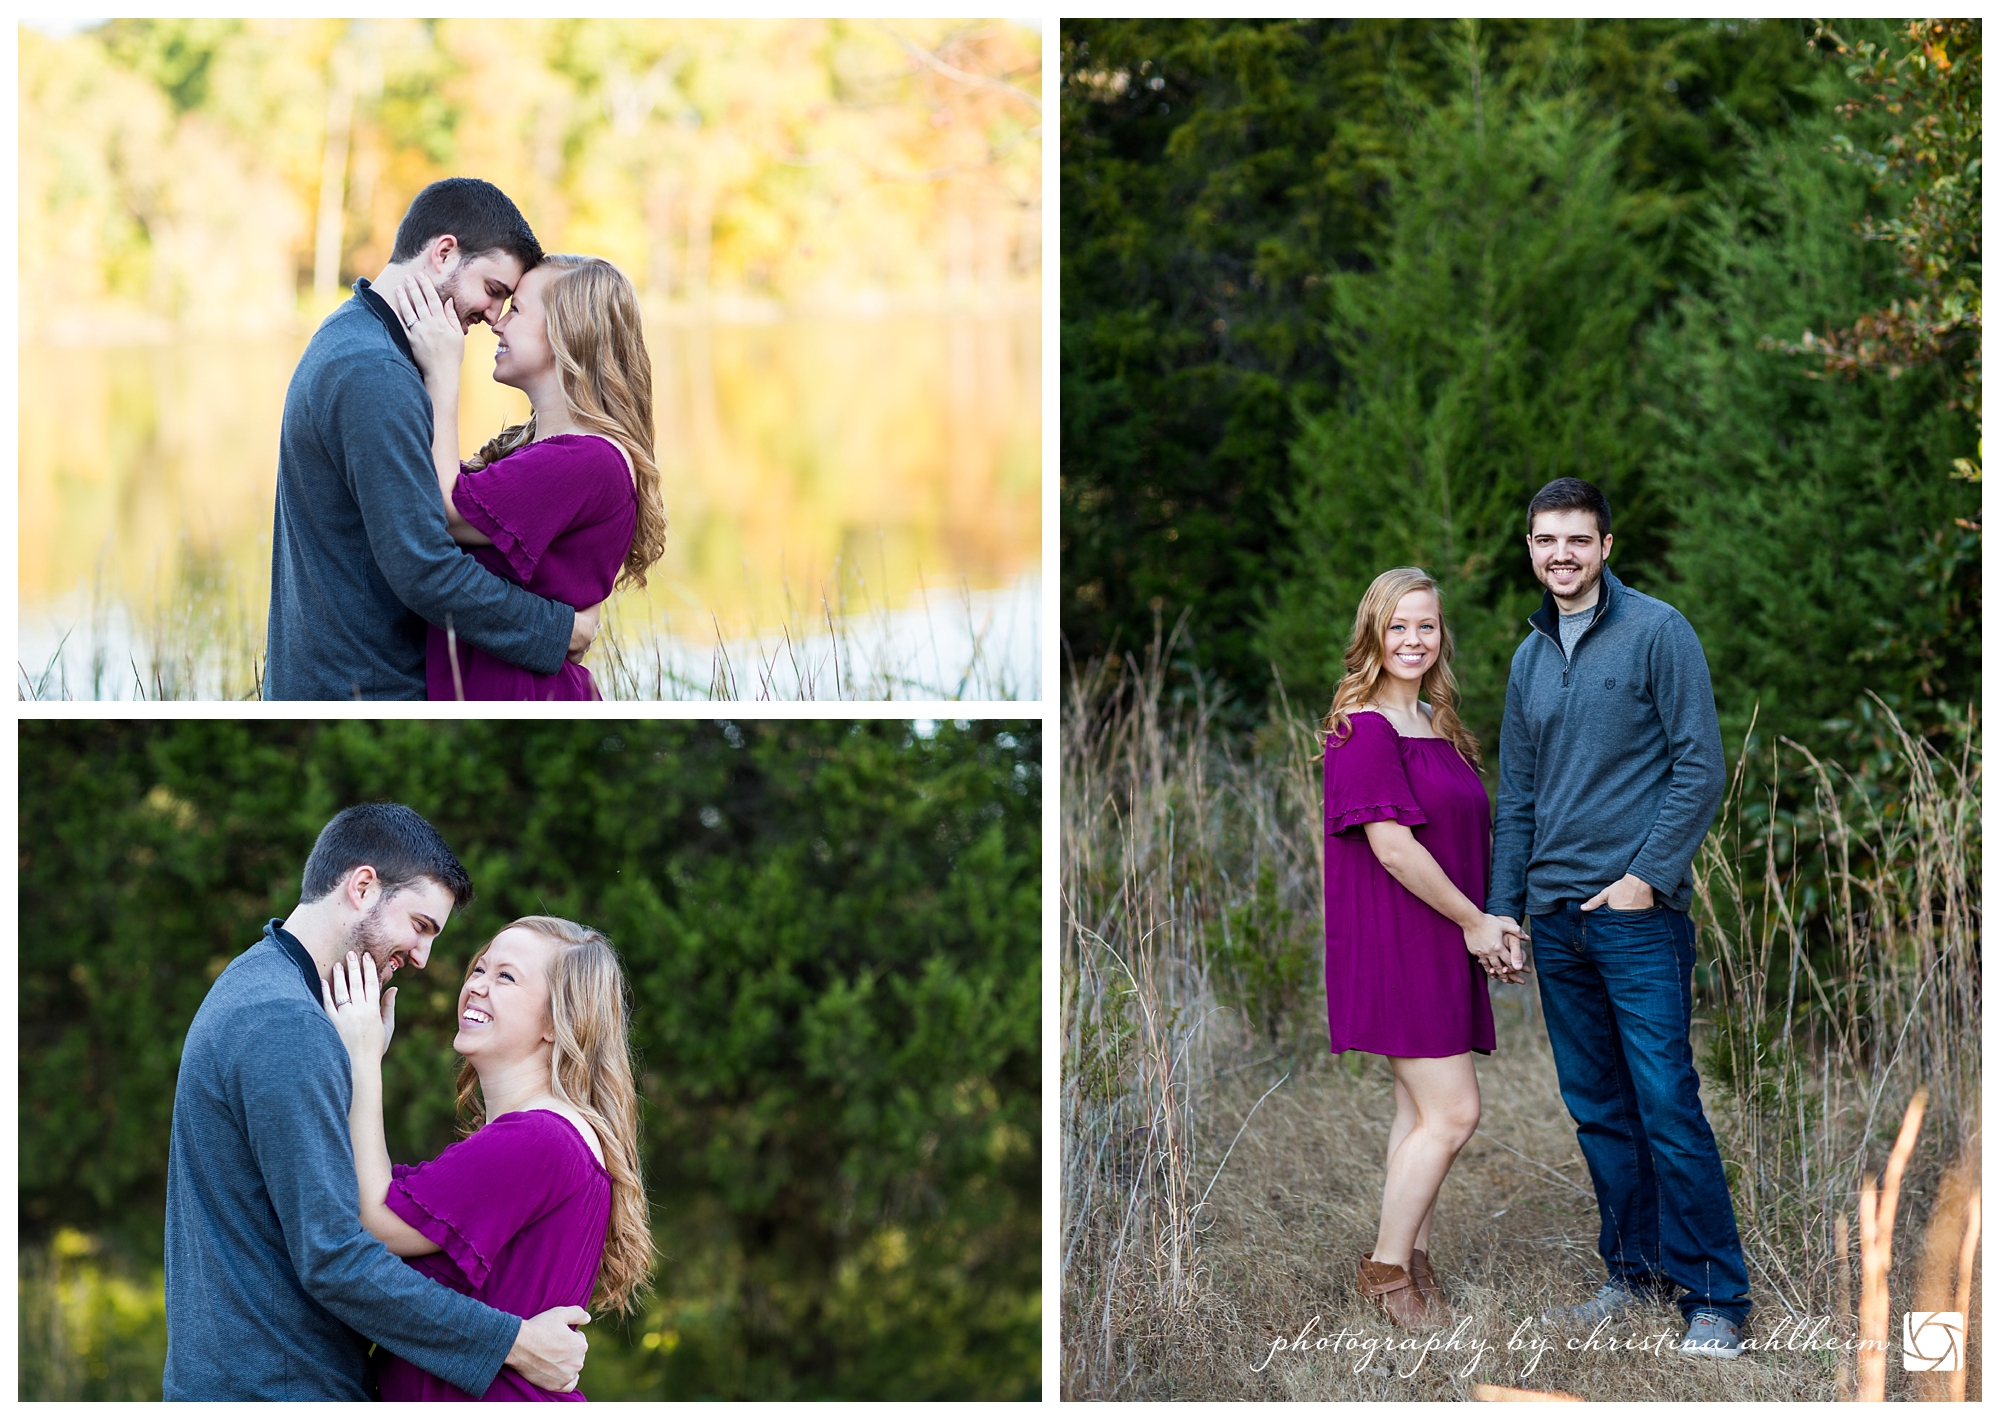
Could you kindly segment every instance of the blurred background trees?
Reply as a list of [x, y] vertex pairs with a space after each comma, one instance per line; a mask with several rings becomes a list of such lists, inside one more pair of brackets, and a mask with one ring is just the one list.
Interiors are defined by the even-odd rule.
[[513, 917], [547, 911], [603, 927], [618, 944], [633, 988], [646, 1169], [659, 1256], [655, 1297], [637, 1317], [596, 1321], [585, 1389], [594, 1398], [1027, 1398], [1038, 1393], [1040, 1325], [1040, 727], [1033, 723], [258, 722], [26, 722], [21, 729], [20, 1194], [24, 1398], [157, 1398], [164, 1339], [158, 1272], [166, 1159], [178, 1048], [213, 978], [297, 899], [299, 872], [318, 828], [343, 805], [379, 797], [408, 803], [434, 821], [471, 871], [480, 896], [448, 928], [422, 978], [403, 989], [385, 1089], [392, 1151], [399, 1160], [432, 1156], [454, 1138], [452, 1020], [457, 986], [470, 953]]
[[407, 201], [428, 182], [453, 173], [485, 176], [510, 192], [548, 249], [596, 252], [624, 267], [650, 302], [852, 303], [1009, 288], [1034, 279], [1040, 267], [1040, 36], [1005, 21], [116, 20], [64, 35], [20, 30], [23, 330], [53, 335], [105, 328], [273, 329], [331, 305], [353, 278], [380, 269]]
[[[1240, 723], [1257, 721], [1275, 684], [1315, 711], [1330, 693], [1358, 594], [1383, 567], [1416, 561], [1440, 576], [1458, 639], [1468, 720], [1490, 747], [1497, 734], [1508, 658], [1538, 597], [1520, 542], [1522, 508], [1543, 481], [1569, 473], [1595, 480], [1614, 500], [1617, 574], [1684, 609], [1707, 647], [1732, 748], [1761, 704], [1760, 726], [1824, 747], [1845, 745], [1862, 690], [1877, 691], [1926, 732], [1957, 724], [1978, 695], [1978, 321], [1978, 22], [1209, 20], [1065, 22], [1062, 29], [1062, 627], [1073, 657], [1137, 651], [1185, 614], [1182, 662], [1224, 680]], [[1887, 313], [1934, 335], [1913, 357], [1841, 360]]]
[[[431, 180], [458, 172], [492, 179], [516, 199], [548, 250], [600, 253], [637, 284], [655, 382], [656, 441], [669, 516], [668, 548], [646, 591], [615, 598], [593, 665], [613, 698], [710, 697], [737, 679], [770, 695], [1033, 697], [1039, 669], [1042, 33], [1030, 21], [904, 20], [35, 20], [19, 27], [20, 690], [32, 698], [228, 698], [254, 694], [261, 673], [278, 416], [299, 350], [355, 277], [379, 273], [409, 201]], [[461, 450], [527, 415], [525, 396], [491, 381], [492, 333], [479, 326], [466, 345]]]

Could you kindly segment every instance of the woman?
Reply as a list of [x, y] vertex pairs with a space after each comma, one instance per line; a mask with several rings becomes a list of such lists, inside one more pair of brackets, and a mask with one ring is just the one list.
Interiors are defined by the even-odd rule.
[[[653, 448], [652, 379], [635, 292], [619, 269], [598, 257], [551, 254], [526, 273], [494, 329], [498, 336], [493, 379], [527, 393], [532, 413], [525, 423], [505, 429], [462, 466], [457, 458], [459, 382], [465, 336], [454, 309], [420, 273], [391, 293], [433, 400], [436, 473], [451, 535], [486, 567], [541, 596], [579, 608], [599, 605], [617, 585], [640, 587], [664, 548], [666, 523]], [[430, 627], [426, 684], [430, 699], [597, 699], [590, 672], [574, 663], [547, 677], [521, 669], [457, 637], [451, 627]]]
[[1435, 1201], [1446, 1172], [1479, 1123], [1480, 1101], [1471, 1052], [1491, 1053], [1494, 1031], [1484, 974], [1518, 981], [1518, 923], [1483, 912], [1491, 847], [1490, 808], [1478, 774], [1479, 745], [1457, 718], [1451, 644], [1435, 582], [1420, 569], [1402, 568], [1378, 575], [1362, 598], [1325, 728], [1327, 991], [1331, 1048], [1335, 1055], [1355, 1048], [1388, 1057], [1394, 1078], [1395, 1112], [1377, 1240], [1360, 1261], [1359, 1288], [1402, 1327], [1444, 1324], [1451, 1314], [1431, 1275], [1427, 1250]]
[[[458, 1101], [472, 1132], [426, 1164], [391, 1166], [382, 1127], [381, 1059], [386, 1045], [374, 960], [351, 952], [333, 967], [327, 1010], [349, 1051], [354, 1091], [350, 1116], [363, 1226], [423, 1274], [498, 1309], [525, 1317], [566, 1304], [628, 1311], [647, 1287], [653, 1250], [638, 1162], [636, 1097], [625, 1026], [625, 985], [612, 944], [599, 932], [562, 919], [534, 915], [510, 924], [473, 958], [458, 1000]], [[383, 1400], [469, 1400], [475, 1398], [391, 1355], [378, 1370]], [[548, 1392], [504, 1368], [479, 1400], [582, 1400], [581, 1391]]]

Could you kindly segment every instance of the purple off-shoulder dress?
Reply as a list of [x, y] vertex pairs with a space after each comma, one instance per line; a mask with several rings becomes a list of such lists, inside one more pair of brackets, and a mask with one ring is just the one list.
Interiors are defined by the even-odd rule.
[[[611, 1180], [573, 1123], [553, 1110], [529, 1110], [501, 1115], [425, 1164], [394, 1166], [386, 1202], [390, 1209], [443, 1251], [407, 1259], [408, 1265], [455, 1290], [524, 1319], [559, 1306], [588, 1306], [602, 1260], [610, 1212]], [[378, 1374], [383, 1401], [488, 1400], [511, 1401], [584, 1401], [582, 1391], [546, 1392], [504, 1366], [482, 1397], [473, 1397], [396, 1356], [384, 1356]]]
[[[479, 471], [462, 471], [452, 497], [462, 519], [493, 540], [493, 545], [465, 549], [484, 566], [538, 595], [583, 610], [606, 600], [630, 549], [637, 522], [637, 497], [624, 457], [610, 440], [596, 435], [558, 435], [527, 445]], [[589, 671], [570, 662], [554, 675], [541, 676], [507, 662], [458, 636], [455, 648], [464, 698], [471, 700], [586, 700], [598, 698]], [[430, 700], [458, 699], [445, 629], [432, 625], [427, 641], [427, 693]]]
[[1491, 857], [1490, 807], [1483, 783], [1450, 741], [1439, 738], [1404, 738], [1379, 712], [1350, 713], [1348, 736], [1338, 742], [1329, 734], [1325, 759], [1326, 874], [1326, 982], [1331, 1051], [1356, 1050], [1396, 1057], [1445, 1057], [1495, 1048], [1494, 1030], [1485, 975], [1467, 950], [1461, 929], [1393, 878], [1381, 864], [1367, 841], [1364, 824], [1388, 820], [1405, 824], [1469, 901], [1484, 908]]

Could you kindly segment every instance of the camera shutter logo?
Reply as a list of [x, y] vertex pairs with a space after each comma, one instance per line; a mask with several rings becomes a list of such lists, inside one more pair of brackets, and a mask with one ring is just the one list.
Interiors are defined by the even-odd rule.
[[1903, 1331], [1903, 1366], [1906, 1371], [1958, 1371], [1964, 1366], [1963, 1351], [1965, 1327], [1963, 1314], [1953, 1311], [1927, 1312], [1911, 1311], [1906, 1313]]

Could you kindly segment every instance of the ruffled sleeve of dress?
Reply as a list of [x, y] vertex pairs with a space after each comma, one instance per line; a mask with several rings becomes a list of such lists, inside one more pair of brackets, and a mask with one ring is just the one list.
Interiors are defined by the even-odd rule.
[[387, 1207], [442, 1250], [476, 1289], [484, 1284], [496, 1258], [517, 1233], [564, 1201], [579, 1185], [578, 1142], [563, 1137], [575, 1129], [566, 1119], [547, 1111], [533, 1110], [506, 1114], [445, 1149], [436, 1159], [405, 1169], [393, 1167]]
[[1327, 835], [1359, 836], [1367, 822], [1391, 821], [1413, 827], [1428, 821], [1411, 788], [1397, 732], [1381, 714], [1361, 711], [1348, 716], [1348, 732], [1344, 738], [1327, 735], [1325, 762], [1325, 818]]

